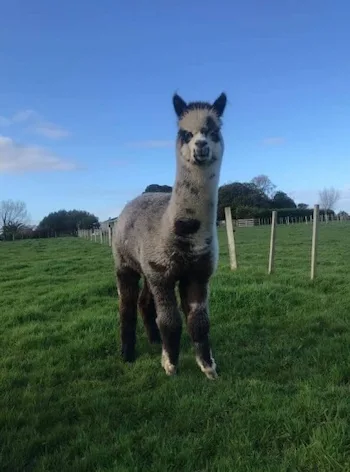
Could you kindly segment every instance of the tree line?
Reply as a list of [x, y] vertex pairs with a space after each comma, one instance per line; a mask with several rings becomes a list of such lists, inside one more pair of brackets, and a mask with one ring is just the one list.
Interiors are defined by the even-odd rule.
[[70, 210], [68, 211], [63, 209], [49, 214], [43, 218], [37, 226], [33, 226], [29, 224], [29, 214], [27, 210], [25, 202], [21, 201], [6, 200], [1, 202], [0, 207], [0, 235], [1, 239], [6, 240], [33, 238], [41, 238], [67, 236], [77, 236], [77, 229], [90, 229], [100, 226], [98, 217], [87, 211], [81, 210]]
[[[305, 203], [297, 203], [285, 192], [281, 190], [276, 190], [276, 187], [266, 175], [258, 175], [249, 182], [234, 182], [225, 184], [220, 186], [218, 192], [218, 203], [217, 216], [218, 220], [224, 220], [224, 207], [230, 207], [232, 212], [233, 218], [264, 218], [271, 217], [271, 210], [278, 210], [279, 217], [303, 217], [312, 215], [314, 209]], [[340, 192], [332, 188], [326, 189], [319, 192], [320, 214], [334, 214], [334, 208], [340, 197]], [[145, 192], [172, 192], [172, 186], [152, 184], [146, 187]]]
[[[234, 182], [225, 184], [219, 187], [218, 197], [217, 220], [223, 220], [225, 207], [230, 207], [234, 218], [270, 218], [272, 210], [278, 210], [279, 217], [303, 217], [312, 215], [313, 209], [306, 203], [297, 203], [286, 193], [281, 190], [276, 190], [276, 187], [266, 175], [258, 175], [249, 182]], [[101, 226], [97, 216], [85, 210], [61, 210], [50, 213], [42, 219], [36, 227], [29, 225], [29, 214], [24, 201], [5, 200], [0, 203], [0, 238], [4, 240], [11, 240], [21, 238], [38, 238], [60, 236], [76, 236], [78, 229], [91, 229]], [[320, 213], [334, 214], [334, 209], [340, 198], [340, 192], [332, 187], [321, 190], [319, 194]], [[172, 187], [167, 185], [149, 184], [143, 192], [172, 192]], [[348, 219], [348, 214], [343, 211], [341, 215]]]

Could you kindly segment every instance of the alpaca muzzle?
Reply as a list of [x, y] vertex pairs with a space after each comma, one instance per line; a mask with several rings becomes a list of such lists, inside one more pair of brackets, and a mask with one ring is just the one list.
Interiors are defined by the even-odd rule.
[[194, 159], [198, 164], [206, 162], [208, 160], [210, 152], [209, 146], [207, 142], [203, 140], [204, 141], [199, 141], [195, 142], [196, 146], [193, 153], [194, 155]]

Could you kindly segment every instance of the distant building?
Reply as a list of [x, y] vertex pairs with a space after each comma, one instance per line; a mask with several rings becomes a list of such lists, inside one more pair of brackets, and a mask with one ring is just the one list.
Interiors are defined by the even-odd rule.
[[109, 218], [109, 219], [104, 221], [100, 223], [100, 226], [101, 230], [107, 230], [110, 225], [114, 225], [112, 224], [117, 221], [118, 217], [113, 217], [115, 218]]

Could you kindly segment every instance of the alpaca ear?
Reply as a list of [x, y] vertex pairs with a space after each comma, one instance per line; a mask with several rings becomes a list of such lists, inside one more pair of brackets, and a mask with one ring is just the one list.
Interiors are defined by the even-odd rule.
[[185, 101], [176, 93], [173, 96], [173, 105], [176, 113], [179, 118], [182, 114], [183, 114], [187, 107], [187, 105]]
[[225, 93], [221, 93], [221, 94], [214, 102], [212, 106], [212, 107], [215, 111], [219, 117], [221, 117], [225, 109], [227, 101], [227, 98]]

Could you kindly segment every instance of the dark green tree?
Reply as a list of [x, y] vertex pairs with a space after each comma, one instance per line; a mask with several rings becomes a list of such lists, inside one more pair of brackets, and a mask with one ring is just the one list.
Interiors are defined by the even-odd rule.
[[148, 185], [143, 193], [155, 192], [170, 193], [172, 192], [172, 187], [167, 185], [149, 184], [151, 185]]
[[272, 208], [275, 209], [279, 209], [296, 208], [297, 206], [293, 199], [286, 194], [285, 192], [281, 191], [277, 191], [274, 196], [271, 202]]
[[244, 213], [241, 208], [244, 208], [246, 212], [249, 207], [251, 214], [251, 209], [264, 208], [269, 208], [271, 204], [271, 201], [265, 193], [253, 183], [249, 182], [250, 183], [233, 182], [235, 183], [226, 184], [219, 187], [218, 196], [218, 219], [224, 219], [224, 207], [229, 206], [233, 211], [233, 216], [236, 217], [237, 213], [241, 214]]
[[75, 234], [78, 228], [83, 229], [90, 229], [96, 226], [99, 227], [99, 222], [96, 216], [86, 211], [78, 210], [72, 210], [68, 211], [64, 210], [59, 210], [59, 211], [51, 213], [42, 219], [38, 226], [38, 229], [59, 235], [68, 234]]

